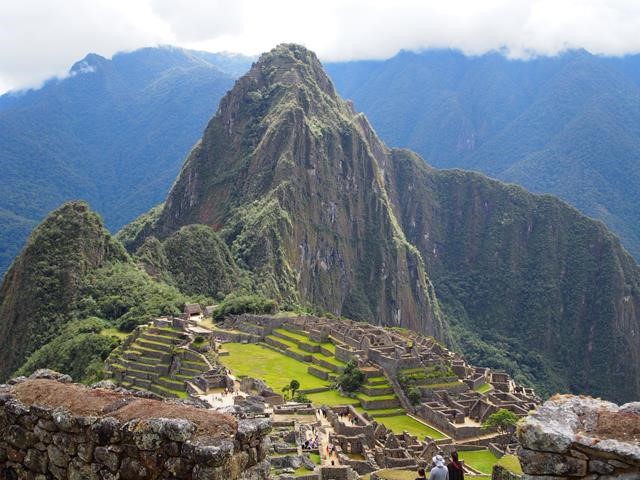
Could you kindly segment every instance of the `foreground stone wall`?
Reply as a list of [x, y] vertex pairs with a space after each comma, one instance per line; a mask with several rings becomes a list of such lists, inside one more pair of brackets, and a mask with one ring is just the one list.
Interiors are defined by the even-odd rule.
[[640, 402], [627, 404], [620, 407], [612, 403], [585, 397], [564, 395], [554, 397], [548, 401], [534, 413], [525, 419], [518, 429], [518, 437], [522, 447], [519, 452], [519, 459], [527, 480], [541, 479], [548, 480], [562, 478], [599, 480], [620, 479], [640, 479]]
[[[71, 384], [64, 385], [75, 398], [62, 399], [74, 405], [82, 405], [82, 395], [87, 396], [87, 405], [106, 399], [99, 412], [79, 414], [64, 407], [50, 405], [61, 401], [45, 392], [66, 393], [58, 384], [70, 380], [61, 376], [54, 378], [34, 378], [11, 385], [0, 386], [0, 479], [80, 479], [99, 480], [112, 479], [135, 480], [163, 478], [223, 480], [269, 478], [269, 464], [265, 459], [269, 449], [268, 434], [271, 428], [270, 420], [263, 418], [237, 421], [232, 417], [177, 403], [141, 398], [132, 394], [105, 389], [90, 389]], [[38, 391], [40, 401], [45, 404], [25, 403], [19, 399]], [[173, 418], [154, 418], [154, 412], [173, 416]], [[135, 412], [146, 412], [137, 418]]]

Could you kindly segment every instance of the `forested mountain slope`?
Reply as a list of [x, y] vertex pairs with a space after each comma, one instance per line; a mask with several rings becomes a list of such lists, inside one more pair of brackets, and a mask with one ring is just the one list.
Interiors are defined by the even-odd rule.
[[232, 85], [237, 75], [247, 69], [250, 62], [246, 57], [227, 56], [164, 47], [146, 49], [115, 55], [111, 60], [92, 54], [75, 64], [66, 78], [48, 81], [41, 89], [6, 94], [0, 97], [0, 168], [2, 172], [0, 186], [0, 275], [4, 272], [23, 245], [31, 229], [50, 211], [66, 200], [80, 198], [88, 200], [104, 217], [108, 228], [117, 229], [163, 199], [189, 149], [199, 136], [222, 96]]
[[497, 53], [471, 57], [452, 51], [403, 52], [388, 60], [328, 64], [328, 71], [342, 95], [353, 100], [360, 110], [366, 113], [383, 139], [393, 146], [410, 148], [423, 156], [429, 164], [442, 168], [456, 167], [480, 171], [496, 178], [519, 184], [535, 192], [553, 193], [579, 208], [583, 213], [602, 220], [621, 237], [627, 249], [640, 259], [640, 55], [615, 58], [597, 57], [581, 50], [553, 57], [540, 57], [527, 60], [510, 60]]

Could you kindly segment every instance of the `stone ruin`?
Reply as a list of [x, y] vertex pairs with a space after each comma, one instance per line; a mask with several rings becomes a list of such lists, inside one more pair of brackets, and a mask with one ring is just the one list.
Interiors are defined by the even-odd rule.
[[518, 429], [518, 436], [521, 446], [518, 456], [527, 480], [576, 479], [600, 480], [621, 479], [640, 479], [640, 402], [630, 403], [619, 407], [612, 403], [588, 397], [567, 395], [558, 395], [552, 398], [522, 422]]
[[[373, 408], [388, 408], [399, 406], [434, 426], [455, 440], [462, 440], [485, 435], [480, 425], [490, 415], [502, 407], [523, 418], [541, 402], [532, 389], [516, 384], [507, 373], [469, 365], [462, 356], [447, 349], [434, 339], [408, 330], [401, 333], [366, 323], [349, 320], [335, 320], [313, 316], [283, 317], [245, 314], [225, 318], [222, 331], [228, 330], [229, 336], [218, 334], [226, 341], [260, 342], [276, 328], [283, 327], [302, 332], [314, 341], [323, 342], [330, 338], [336, 346], [336, 358], [345, 362], [357, 358], [361, 369], [371, 368], [379, 372], [384, 371], [401, 404], [366, 406]], [[429, 385], [430, 380], [426, 380], [426, 385], [420, 387], [422, 398], [418, 406], [411, 404], [397, 379], [403, 371], [414, 370], [427, 371], [436, 366], [446, 367], [451, 373], [434, 381], [447, 385], [440, 388]], [[490, 385], [492, 390], [483, 393], [473, 390], [484, 384]], [[310, 373], [321, 376], [316, 372], [311, 365]]]
[[269, 418], [237, 420], [233, 417], [197, 407], [189, 402], [171, 400], [163, 401], [155, 399], [153, 394], [135, 393], [103, 383], [91, 388], [71, 383], [70, 377], [49, 371], [39, 371], [27, 379], [23, 377], [0, 386], [0, 479], [80, 479], [97, 480], [112, 479], [135, 480], [165, 478], [222, 480], [269, 478], [268, 450], [271, 425]]

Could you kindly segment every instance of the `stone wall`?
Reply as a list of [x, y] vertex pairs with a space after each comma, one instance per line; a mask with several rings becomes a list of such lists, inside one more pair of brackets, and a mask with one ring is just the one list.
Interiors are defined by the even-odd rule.
[[543, 480], [562, 478], [598, 480], [621, 479], [640, 479], [640, 402], [627, 404], [620, 407], [612, 403], [587, 397], [582, 397], [567, 395], [558, 395], [548, 401], [534, 413], [525, 419], [518, 429], [518, 437], [522, 447], [518, 455], [527, 480]]
[[71, 378], [50, 372], [39, 371], [29, 379], [19, 379], [10, 385], [0, 385], [0, 479], [80, 479], [97, 480], [112, 479], [135, 480], [163, 478], [194, 479], [268, 479], [269, 465], [266, 459], [269, 448], [268, 434], [271, 428], [270, 420], [264, 418], [241, 420], [182, 403], [152, 399], [114, 388], [90, 388], [69, 383]]

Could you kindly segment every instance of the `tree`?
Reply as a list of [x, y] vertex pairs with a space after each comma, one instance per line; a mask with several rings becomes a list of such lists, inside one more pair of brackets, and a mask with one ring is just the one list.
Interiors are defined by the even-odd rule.
[[289, 387], [291, 394], [291, 398], [295, 397], [296, 391], [300, 388], [300, 384], [298, 380], [294, 379], [292, 379], [289, 385]]
[[407, 395], [408, 398], [412, 405], [416, 405], [420, 403], [421, 398], [421, 394], [420, 390], [416, 387], [412, 387], [409, 391]]
[[281, 390], [283, 393], [283, 397], [286, 401], [289, 391], [290, 393], [290, 386], [288, 385], [286, 386], [284, 386]]
[[359, 369], [355, 360], [351, 360], [345, 367], [343, 371], [337, 380], [336, 384], [343, 392], [353, 392], [359, 389], [365, 381], [365, 374]]
[[518, 417], [512, 412], [503, 408], [502, 408], [492, 414], [483, 422], [482, 427], [483, 430], [496, 430], [498, 433], [500, 438], [499, 442], [503, 452], [506, 452], [507, 445], [509, 444], [514, 432]]

